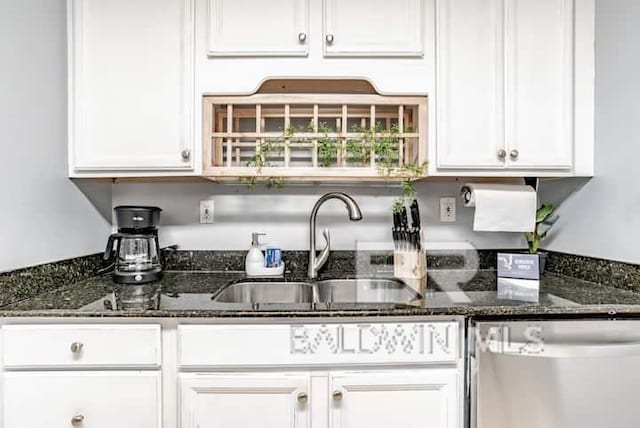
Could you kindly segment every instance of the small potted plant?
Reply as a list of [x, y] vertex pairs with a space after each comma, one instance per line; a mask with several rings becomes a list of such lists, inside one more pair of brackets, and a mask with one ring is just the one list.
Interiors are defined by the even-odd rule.
[[525, 234], [528, 245], [529, 253], [539, 255], [539, 263], [540, 273], [543, 273], [546, 263], [547, 254], [539, 251], [539, 246], [541, 241], [546, 238], [551, 228], [557, 221], [559, 217], [558, 215], [553, 215], [554, 207], [552, 204], [544, 204], [536, 211], [536, 223], [534, 231]]

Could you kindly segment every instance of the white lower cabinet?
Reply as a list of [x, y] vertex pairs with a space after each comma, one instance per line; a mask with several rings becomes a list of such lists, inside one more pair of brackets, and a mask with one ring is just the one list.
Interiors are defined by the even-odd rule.
[[180, 375], [180, 428], [460, 428], [462, 421], [462, 392], [459, 325], [457, 321], [412, 320], [405, 322], [357, 322], [347, 321], [330, 323], [264, 324], [257, 323], [228, 325], [186, 324], [178, 325], [178, 369], [183, 371]]
[[181, 382], [181, 428], [228, 428], [232, 427], [253, 428], [305, 428], [309, 426], [309, 413], [307, 408], [310, 392], [310, 376], [305, 373], [294, 374], [286, 373], [260, 374], [254, 373], [233, 373], [220, 375], [185, 375]]
[[359, 372], [337, 372], [329, 375], [331, 396], [330, 417], [332, 428], [453, 428], [457, 427], [458, 406], [457, 401], [457, 373], [455, 369], [419, 369], [415, 370], [394, 370], [382, 372], [369, 371]]
[[458, 320], [439, 321], [423, 320], [387, 322], [346, 319], [342, 322], [322, 323], [183, 324], [168, 320], [157, 324], [136, 324], [126, 320], [121, 324], [51, 324], [40, 321], [36, 324], [4, 324], [0, 330], [0, 354], [2, 358], [0, 428], [48, 428], [53, 427], [110, 428], [462, 428], [462, 354]]
[[457, 372], [456, 368], [442, 369], [425, 368], [412, 370], [356, 371], [333, 371], [313, 374], [317, 382], [311, 383], [312, 373], [267, 373], [184, 374], [181, 381], [181, 428], [293, 428], [320, 427], [325, 417], [311, 412], [311, 408], [328, 410], [330, 428], [458, 428]]
[[12, 372], [4, 374], [4, 399], [3, 428], [40, 428], [63, 427], [107, 428], [157, 428], [161, 426], [160, 413], [161, 381], [160, 372]]

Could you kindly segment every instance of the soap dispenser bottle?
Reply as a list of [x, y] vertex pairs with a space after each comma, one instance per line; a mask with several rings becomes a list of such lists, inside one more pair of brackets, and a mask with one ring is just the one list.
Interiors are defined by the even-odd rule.
[[245, 261], [245, 271], [248, 276], [256, 276], [261, 274], [264, 269], [265, 265], [265, 261], [264, 254], [260, 248], [259, 237], [266, 235], [263, 233], [252, 233], [252, 241], [251, 246], [247, 254]]

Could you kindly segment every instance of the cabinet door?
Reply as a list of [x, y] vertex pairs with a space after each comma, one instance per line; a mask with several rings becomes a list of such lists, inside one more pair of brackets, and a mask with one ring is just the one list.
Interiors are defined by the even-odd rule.
[[251, 373], [232, 373], [234, 374], [184, 375], [182, 379], [181, 414], [182, 428], [226, 428], [231, 427], [254, 428], [305, 428], [309, 426], [309, 413], [307, 409], [310, 391], [310, 377], [306, 374], [273, 373], [269, 374]]
[[424, 54], [424, 0], [324, 0], [324, 52], [326, 56], [410, 56], [419, 57]]
[[505, 0], [506, 32], [506, 135], [508, 151], [507, 161], [509, 166], [515, 168], [568, 168], [572, 167], [573, 141], [573, 0]]
[[503, 71], [502, 0], [437, 0], [437, 98], [436, 102], [437, 118], [437, 168], [461, 169], [502, 168], [506, 165], [504, 157], [499, 155], [499, 150], [504, 150], [503, 89]]
[[160, 389], [161, 381], [159, 372], [130, 373], [116, 372], [102, 372], [98, 373], [82, 372], [25, 372], [21, 373], [5, 373], [4, 378], [4, 412], [3, 416], [4, 428], [41, 428], [81, 426], [95, 428], [157, 428], [161, 426], [160, 413]]
[[308, 42], [309, 0], [272, 0], [266, 1], [244, 0], [209, 0], [209, 16], [208, 21], [209, 29], [209, 55], [214, 56], [306, 56], [308, 52]]
[[330, 377], [330, 398], [331, 428], [386, 428], [390, 427], [401, 428], [454, 428], [458, 426], [458, 410], [463, 403], [458, 401], [456, 369], [421, 369], [404, 371], [398, 370], [383, 372], [354, 372], [332, 373]]
[[72, 0], [69, 4], [70, 32], [69, 49], [70, 71], [70, 175], [91, 171], [105, 171], [188, 170], [193, 168], [192, 112], [193, 108], [193, 0]]

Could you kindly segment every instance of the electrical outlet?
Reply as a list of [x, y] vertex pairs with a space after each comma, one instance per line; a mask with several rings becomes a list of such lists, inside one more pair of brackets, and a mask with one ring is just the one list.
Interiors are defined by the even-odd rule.
[[457, 199], [453, 197], [440, 197], [440, 222], [447, 223], [456, 223], [456, 203]]
[[200, 224], [212, 224], [214, 221], [214, 200], [200, 200]]

